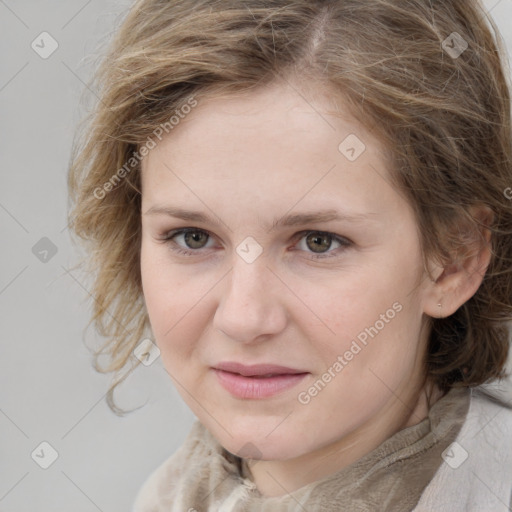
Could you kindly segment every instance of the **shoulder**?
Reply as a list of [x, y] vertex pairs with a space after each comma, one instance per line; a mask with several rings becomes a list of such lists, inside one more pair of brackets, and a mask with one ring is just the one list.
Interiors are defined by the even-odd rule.
[[443, 453], [443, 462], [436, 474], [425, 490], [415, 511], [420, 512], [429, 510], [474, 511], [492, 510], [496, 512], [510, 510], [512, 491], [512, 409], [509, 402], [481, 388], [474, 388], [471, 393], [470, 406], [464, 423], [456, 439]]
[[[503, 429], [504, 432], [510, 432], [512, 428], [512, 397], [507, 398], [480, 387], [472, 390], [470, 410], [468, 411], [467, 426], [468, 434], [472, 425], [474, 427], [479, 426], [484, 433], [488, 428], [489, 434], [498, 433]], [[507, 442], [512, 446], [512, 438], [502, 439], [503, 442]], [[474, 433], [474, 437], [481, 432], [479, 431]]]

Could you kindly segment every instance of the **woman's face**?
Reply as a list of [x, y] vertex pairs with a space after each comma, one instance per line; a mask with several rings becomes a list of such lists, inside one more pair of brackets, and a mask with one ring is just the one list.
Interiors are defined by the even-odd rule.
[[425, 284], [418, 232], [411, 207], [389, 183], [389, 171], [380, 145], [365, 128], [345, 114], [343, 119], [325, 113], [331, 107], [319, 93], [313, 102], [289, 86], [275, 85], [244, 96], [201, 101], [144, 159], [142, 173], [142, 241], [141, 266], [144, 296], [153, 331], [164, 365], [186, 403], [225, 448], [250, 458], [288, 460], [370, 438], [383, 440], [409, 421], [423, 382]]

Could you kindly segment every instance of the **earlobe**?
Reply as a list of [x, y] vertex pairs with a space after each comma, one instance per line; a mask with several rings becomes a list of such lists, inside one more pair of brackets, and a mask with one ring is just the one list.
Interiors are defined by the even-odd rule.
[[474, 235], [473, 239], [466, 247], [463, 255], [454, 256], [454, 261], [443, 267], [438, 266], [435, 271], [438, 277], [429, 283], [430, 289], [427, 295], [424, 308], [425, 314], [435, 318], [444, 318], [454, 313], [476, 293], [482, 282], [491, 260], [491, 233], [489, 228], [493, 219], [492, 211], [487, 207], [483, 206], [472, 210], [472, 216], [479, 224], [479, 231]]

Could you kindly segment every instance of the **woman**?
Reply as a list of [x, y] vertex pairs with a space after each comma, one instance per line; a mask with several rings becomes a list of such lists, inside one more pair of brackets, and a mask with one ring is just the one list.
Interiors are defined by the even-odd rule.
[[384, 1], [142, 1], [135, 4], [119, 29], [97, 77], [100, 102], [75, 153], [69, 181], [74, 207], [70, 215], [76, 234], [92, 243], [96, 302], [93, 320], [108, 339], [104, 349], [112, 358], [105, 371], [121, 372], [140, 350], [140, 340], [149, 335], [158, 347], [166, 370], [198, 420], [181, 449], [153, 472], [138, 494], [134, 511], [451, 510], [508, 510], [512, 503], [512, 411], [490, 399], [479, 385], [503, 378], [510, 343], [507, 322], [511, 317], [512, 205], [505, 192], [512, 182], [510, 99], [497, 46], [477, 2]]

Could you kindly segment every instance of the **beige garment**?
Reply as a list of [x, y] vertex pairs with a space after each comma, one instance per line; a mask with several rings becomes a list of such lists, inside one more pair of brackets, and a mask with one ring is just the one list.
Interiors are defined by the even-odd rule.
[[134, 512], [264, 512], [319, 511], [330, 512], [347, 510], [351, 512], [378, 511], [409, 512], [415, 508], [422, 494], [443, 462], [442, 453], [457, 437], [465, 420], [470, 402], [470, 389], [451, 390], [433, 405], [427, 418], [418, 424], [401, 430], [364, 457], [347, 467], [321, 480], [305, 486], [285, 496], [270, 498], [263, 497], [246, 475], [242, 459], [226, 452], [199, 421], [194, 424], [184, 444], [173, 456], [162, 464], [147, 480], [137, 496]]

